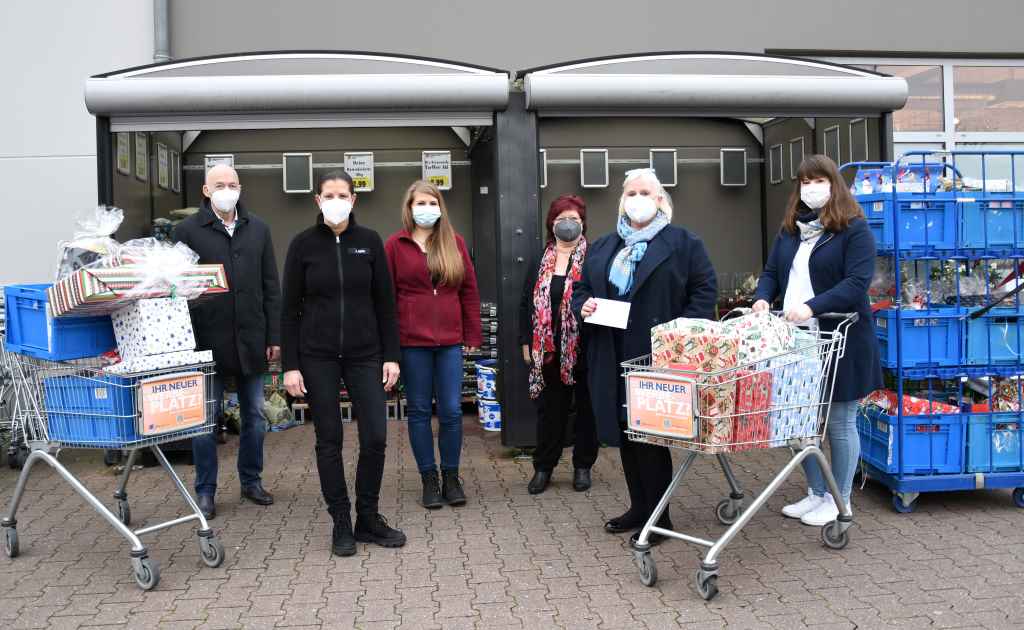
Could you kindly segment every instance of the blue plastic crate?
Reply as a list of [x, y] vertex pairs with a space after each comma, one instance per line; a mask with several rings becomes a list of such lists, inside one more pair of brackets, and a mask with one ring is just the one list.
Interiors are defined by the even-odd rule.
[[[938, 251], [954, 252], [957, 246], [958, 227], [957, 205], [953, 192], [937, 192], [933, 193], [897, 193], [895, 202], [900, 210], [899, 229], [900, 251], [919, 251], [923, 253]], [[875, 193], [854, 195], [864, 210], [868, 224], [872, 231], [879, 251], [890, 252], [895, 249], [896, 226], [893, 193]]]
[[[949, 367], [961, 365], [963, 361], [962, 352], [962, 319], [966, 311], [958, 307], [940, 308], [921, 310], [902, 310], [901, 334], [902, 367]], [[876, 335], [879, 341], [882, 366], [896, 369], [900, 360], [896, 342], [897, 311], [893, 309], [883, 309], [874, 314]]]
[[99, 447], [114, 447], [143, 439], [137, 430], [135, 397], [136, 393], [135, 380], [116, 376], [97, 377], [93, 376], [67, 375], [43, 378], [44, 402], [48, 423], [49, 439], [60, 442]]
[[972, 366], [1013, 365], [1020, 363], [1024, 352], [1024, 315], [1015, 307], [997, 307], [978, 319], [965, 319], [965, 363]]
[[983, 200], [971, 200], [963, 197], [960, 204], [961, 210], [959, 248], [966, 250], [1006, 251], [1024, 248], [1024, 200], [1010, 193], [1001, 194], [988, 193]]
[[[902, 432], [897, 425], [897, 417], [888, 415], [875, 408], [869, 407], [858, 413], [857, 426], [861, 442], [861, 457], [865, 462], [883, 472], [894, 474], [924, 475], [962, 472], [964, 463], [964, 416], [960, 414], [941, 414], [922, 416], [903, 416]], [[901, 442], [903, 451], [901, 468], [899, 457]]]
[[1013, 412], [1005, 413], [992, 413], [972, 414], [968, 417], [967, 434], [967, 472], [1001, 472], [1024, 471], [1024, 461], [1021, 450], [1021, 436], [1022, 414]]
[[110, 316], [52, 318], [49, 313], [46, 289], [52, 285], [44, 284], [23, 284], [4, 286], [6, 318], [6, 350], [43, 359], [58, 361], [97, 356], [114, 348], [116, 344]]

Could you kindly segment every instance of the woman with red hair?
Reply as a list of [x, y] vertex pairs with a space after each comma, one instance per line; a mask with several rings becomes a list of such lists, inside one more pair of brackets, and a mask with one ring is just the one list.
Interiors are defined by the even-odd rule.
[[587, 491], [591, 485], [590, 470], [596, 460], [598, 449], [595, 424], [586, 379], [581, 340], [582, 326], [571, 310], [573, 284], [579, 280], [587, 250], [586, 229], [586, 205], [579, 196], [563, 194], [552, 202], [546, 220], [547, 240], [545, 249], [539, 260], [532, 264], [524, 284], [520, 308], [520, 339], [524, 360], [530, 367], [530, 395], [537, 403], [538, 418], [536, 447], [533, 460], [535, 473], [528, 486], [529, 494], [539, 494], [545, 490], [561, 455], [570, 413], [575, 402], [575, 438], [573, 454], [573, 486], [576, 491]]

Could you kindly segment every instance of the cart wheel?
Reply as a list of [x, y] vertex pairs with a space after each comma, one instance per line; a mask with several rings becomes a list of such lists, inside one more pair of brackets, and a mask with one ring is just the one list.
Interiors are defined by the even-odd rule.
[[738, 506], [734, 507], [732, 500], [728, 499], [723, 499], [716, 507], [716, 514], [720, 522], [724, 525], [729, 526], [736, 522], [742, 512], [742, 506]]
[[641, 582], [644, 586], [653, 587], [657, 581], [657, 570], [655, 562], [649, 550], [644, 552], [635, 552], [635, 562], [639, 569]]
[[142, 558], [138, 563], [134, 571], [134, 577], [139, 587], [145, 591], [152, 590], [159, 583], [160, 577], [159, 564], [148, 558]]
[[1020, 508], [1024, 508], [1024, 488], [1016, 488], [1013, 492], [1013, 501], [1016, 506]]
[[199, 537], [201, 556], [203, 561], [209, 568], [217, 568], [222, 564], [225, 558], [225, 551], [223, 546], [217, 538], [213, 537]]
[[915, 508], [914, 502], [909, 503], [905, 503], [902, 497], [898, 494], [893, 494], [892, 499], [893, 507], [897, 513], [905, 514], [913, 512]]
[[129, 526], [131, 523], [131, 510], [128, 501], [123, 499], [118, 501], [118, 518], [125, 526]]
[[847, 530], [839, 531], [839, 525], [838, 521], [833, 521], [823, 526], [821, 532], [822, 542], [828, 547], [836, 550], [840, 550], [846, 547], [849, 542], [849, 534]]
[[698, 592], [703, 599], [708, 601], [715, 597], [718, 593], [717, 580], [717, 574], [709, 574], [698, 568], [696, 575], [696, 585]]
[[8, 558], [16, 558], [20, 553], [17, 530], [13, 527], [4, 527], [4, 551]]

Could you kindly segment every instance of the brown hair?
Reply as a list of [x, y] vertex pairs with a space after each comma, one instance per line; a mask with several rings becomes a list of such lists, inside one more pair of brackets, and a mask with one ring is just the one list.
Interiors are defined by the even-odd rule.
[[441, 193], [437, 186], [425, 181], [419, 180], [412, 183], [405, 194], [402, 209], [403, 226], [410, 235], [415, 231], [416, 225], [413, 219], [412, 208], [414, 197], [417, 193], [430, 195], [437, 200], [441, 215], [426, 243], [428, 269], [432, 277], [438, 279], [438, 284], [454, 287], [460, 286], [464, 278], [465, 269], [462, 256], [457, 244], [455, 231], [451, 224], [446, 206]]
[[796, 222], [801, 210], [800, 188], [803, 180], [821, 178], [829, 180], [831, 187], [831, 196], [827, 203], [819, 210], [819, 218], [825, 230], [835, 233], [845, 230], [853, 219], [864, 218], [863, 210], [853, 197], [835, 162], [826, 155], [816, 154], [805, 158], [798, 168], [796, 184], [791, 194], [782, 226], [783, 230], [795, 235], [799, 231]]

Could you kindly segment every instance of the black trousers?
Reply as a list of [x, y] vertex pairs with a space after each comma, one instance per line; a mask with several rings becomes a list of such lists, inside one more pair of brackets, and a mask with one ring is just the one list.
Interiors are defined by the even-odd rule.
[[575, 374], [576, 385], [567, 385], [561, 382], [559, 357], [557, 353], [543, 368], [545, 387], [536, 402], [538, 415], [537, 430], [537, 443], [534, 453], [533, 461], [535, 470], [550, 472], [555, 468], [561, 456], [573, 401], [577, 404], [574, 427], [575, 435], [573, 453], [573, 468], [590, 469], [596, 461], [598, 449], [595, 421], [585, 374]]
[[351, 510], [342, 459], [343, 427], [339, 408], [341, 383], [343, 378], [352, 401], [354, 414], [358, 423], [359, 451], [355, 482], [357, 515], [372, 515], [377, 512], [385, 459], [386, 441], [386, 403], [382, 380], [382, 364], [379, 358], [363, 359], [338, 359], [326, 360], [302, 357], [301, 369], [307, 391], [306, 398], [312, 413], [316, 436], [316, 459], [323, 496], [329, 512], [335, 519]]
[[[620, 455], [631, 504], [629, 511], [632, 520], [647, 521], [670, 484], [673, 474], [671, 453], [668, 447], [634, 442], [624, 434], [621, 436]], [[668, 507], [657, 523], [660, 527], [671, 528], [671, 522]]]

